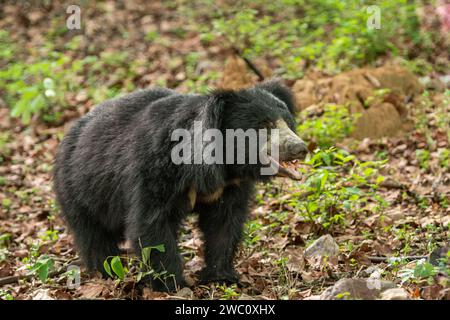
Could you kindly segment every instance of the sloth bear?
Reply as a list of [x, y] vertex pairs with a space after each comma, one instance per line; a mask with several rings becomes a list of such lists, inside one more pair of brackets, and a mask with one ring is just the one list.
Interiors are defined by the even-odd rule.
[[[172, 90], [161, 88], [142, 90], [100, 104], [76, 122], [65, 136], [57, 151], [54, 173], [55, 192], [62, 216], [72, 232], [81, 257], [88, 270], [96, 270], [105, 274], [102, 266], [106, 257], [120, 255], [119, 244], [129, 239], [136, 254], [141, 254], [143, 248], [164, 244], [164, 252], [152, 250], [150, 256], [151, 268], [157, 273], [167, 275], [149, 279], [155, 291], [171, 291], [186, 285], [182, 273], [182, 260], [177, 249], [177, 234], [181, 223], [188, 213], [194, 212], [199, 215], [199, 226], [204, 236], [205, 248], [205, 267], [200, 273], [200, 283], [215, 282], [237, 283], [239, 278], [233, 266], [233, 258], [241, 238], [254, 188], [255, 182], [267, 180], [273, 176], [261, 174], [264, 160], [276, 168], [279, 175], [296, 179], [299, 173], [282, 166], [270, 153], [265, 160], [261, 155], [256, 163], [234, 163], [224, 162], [192, 164], [187, 163], [175, 164], [172, 158], [172, 150], [177, 144], [171, 135], [175, 129], [193, 130], [194, 122], [200, 122], [204, 130], [213, 128], [224, 134], [226, 140], [231, 140], [224, 132], [230, 129], [280, 130], [276, 140], [280, 162], [303, 158], [307, 151], [305, 144], [295, 133], [294, 103], [290, 90], [275, 79], [247, 89], [236, 90], [215, 90], [206, 95], [180, 94]], [[225, 153], [231, 150], [223, 148]]]

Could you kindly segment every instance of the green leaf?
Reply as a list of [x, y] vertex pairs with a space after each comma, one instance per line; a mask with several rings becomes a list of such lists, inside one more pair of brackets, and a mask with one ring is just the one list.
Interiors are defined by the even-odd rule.
[[160, 252], [165, 252], [165, 248], [163, 244], [162, 244], [155, 246], [151, 246], [143, 248], [141, 253], [142, 257], [142, 263], [146, 264], [147, 266], [150, 262], [150, 257], [152, 249], [158, 250]]
[[30, 111], [35, 112], [36, 112], [44, 107], [46, 102], [45, 98], [40, 94], [39, 94], [32, 100], [30, 105], [29, 106]]
[[435, 270], [433, 265], [427, 262], [423, 262], [425, 263], [418, 263], [415, 268], [414, 271], [414, 277], [419, 278], [427, 278], [432, 276], [435, 274]]
[[39, 279], [43, 282], [47, 282], [49, 272], [52, 267], [53, 267], [54, 263], [53, 259], [49, 258], [45, 256], [41, 256], [43, 257], [39, 257], [38, 261], [30, 268], [30, 272], [33, 273], [37, 274]]
[[322, 159], [326, 165], [330, 166], [331, 164], [331, 158], [330, 154], [326, 153], [322, 153], [321, 156]]
[[352, 195], [360, 195], [362, 194], [360, 189], [356, 187], [347, 187], [345, 188], [348, 193]]
[[379, 184], [385, 180], [384, 176], [381, 176], [381, 175], [377, 177], [375, 183], [378, 184]]
[[344, 202], [343, 200], [343, 205], [344, 209], [349, 210], [351, 209], [351, 205], [350, 201], [346, 200]]
[[147, 247], [143, 248], [141, 253], [142, 257], [142, 262], [147, 265], [150, 263], [150, 256], [152, 248], [153, 247]]
[[308, 202], [307, 205], [307, 209], [309, 213], [311, 213], [315, 212], [318, 208], [319, 207], [317, 203], [315, 202]]
[[322, 188], [324, 187], [329, 175], [329, 172], [328, 171], [324, 171], [321, 175], [320, 184], [320, 190], [324, 189]]
[[43, 264], [39, 267], [38, 271], [38, 275], [39, 279], [43, 282], [46, 282], [48, 277], [49, 269], [49, 265], [47, 264]]
[[119, 256], [114, 256], [111, 260], [111, 267], [113, 271], [118, 277], [120, 280], [124, 280], [125, 276], [125, 271]]
[[159, 245], [152, 247], [160, 252], [165, 252], [165, 248], [164, 244], [161, 244]]
[[110, 265], [109, 264], [108, 259], [107, 257], [104, 261], [103, 266], [106, 273], [111, 277], [113, 277], [113, 276]]

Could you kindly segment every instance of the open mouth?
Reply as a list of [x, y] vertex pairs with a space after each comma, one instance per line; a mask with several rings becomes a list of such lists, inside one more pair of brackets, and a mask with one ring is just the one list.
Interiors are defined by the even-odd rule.
[[276, 176], [285, 177], [295, 180], [301, 180], [302, 176], [300, 173], [290, 166], [297, 162], [297, 160], [285, 161], [281, 161], [279, 162], [269, 155], [270, 163], [271, 161], [271, 166], [278, 169], [277, 172]]

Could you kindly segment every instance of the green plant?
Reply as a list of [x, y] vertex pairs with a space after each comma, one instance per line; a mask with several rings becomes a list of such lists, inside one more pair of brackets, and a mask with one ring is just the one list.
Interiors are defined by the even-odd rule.
[[442, 260], [445, 262], [440, 266], [435, 266], [428, 262], [423, 259], [418, 261], [414, 267], [415, 268], [404, 268], [399, 271], [399, 275], [401, 278], [403, 283], [410, 281], [413, 282], [418, 282], [424, 280], [431, 284], [435, 282], [434, 278], [440, 271], [444, 274], [449, 275], [449, 271], [446, 265], [446, 260], [448, 260], [448, 256]]
[[10, 292], [10, 291], [5, 290], [1, 289], [0, 290], [0, 300], [14, 300], [14, 298]]
[[11, 154], [11, 148], [9, 147], [9, 143], [11, 139], [11, 136], [9, 132], [0, 132], [0, 163], [2, 163], [5, 159], [5, 158], [10, 156]]
[[427, 170], [429, 169], [430, 153], [428, 150], [421, 149], [417, 149], [419, 150], [416, 150], [416, 157], [418, 161], [421, 168]]
[[7, 248], [10, 242], [11, 238], [11, 234], [9, 233], [4, 233], [0, 235], [0, 249]]
[[263, 227], [261, 223], [257, 220], [251, 220], [246, 223], [244, 231], [244, 245], [247, 247], [251, 247], [260, 240], [260, 236], [257, 232]]
[[73, 87], [73, 79], [75, 75], [81, 67], [80, 63], [73, 63], [70, 68], [66, 67], [70, 60], [68, 57], [56, 51], [48, 53], [48, 57], [39, 61], [32, 63], [27, 63], [18, 61], [10, 64], [5, 68], [0, 71], [0, 87], [5, 89], [5, 100], [11, 108], [11, 115], [14, 117], [20, 117], [24, 124], [28, 124], [34, 114], [41, 117], [47, 121], [55, 121], [60, 117], [61, 108], [67, 105], [64, 98], [64, 93]]
[[320, 117], [310, 118], [307, 111], [301, 112], [299, 116], [299, 124], [297, 128], [297, 131], [304, 140], [314, 142], [321, 148], [330, 148], [334, 143], [339, 141], [348, 136], [352, 131], [358, 115], [351, 114], [346, 106], [328, 104], [324, 108], [324, 112]]
[[219, 285], [219, 289], [221, 289], [223, 293], [222, 294], [220, 298], [222, 300], [232, 300], [237, 298], [241, 295], [237, 292], [236, 291], [237, 287], [235, 284], [230, 286], [229, 287], [225, 285]]
[[17, 49], [14, 44], [9, 35], [7, 31], [3, 30], [0, 30], [0, 65], [5, 64], [14, 58], [15, 53]]
[[[42, 52], [38, 55], [46, 58], [33, 58], [26, 61], [19, 58], [12, 60], [2, 59], [2, 52], [6, 51], [4, 43], [0, 45], [0, 66], [4, 60], [6, 65], [0, 69], [0, 87], [4, 94], [4, 100], [11, 109], [11, 116], [20, 118], [24, 124], [28, 124], [34, 116], [48, 122], [58, 121], [64, 109], [71, 106], [71, 101], [66, 96], [66, 92], [76, 92], [81, 90], [81, 83], [78, 79], [80, 74], [84, 74], [87, 80], [82, 86], [87, 89], [88, 98], [92, 98], [96, 104], [116, 95], [122, 91], [130, 91], [134, 89], [133, 79], [139, 62], [132, 61], [126, 52], [116, 52], [104, 51], [100, 53], [98, 57], [89, 55], [82, 59], [74, 60], [70, 56], [56, 50], [51, 42], [46, 42]], [[67, 49], [76, 50], [81, 38], [75, 37], [66, 45]], [[37, 53], [30, 49], [30, 52], [23, 52], [29, 57], [35, 57]], [[109, 85], [104, 86], [97, 84], [107, 77]]]
[[54, 266], [54, 260], [46, 255], [41, 255], [43, 256], [39, 256], [35, 262], [27, 267], [30, 273], [32, 274], [36, 274], [44, 284], [47, 280], [50, 272]]
[[305, 163], [311, 167], [303, 171], [306, 176], [305, 182], [296, 185], [296, 191], [288, 202], [300, 214], [309, 220], [318, 223], [327, 228], [334, 224], [342, 224], [346, 222], [345, 215], [350, 214], [355, 215], [362, 211], [367, 210], [366, 206], [371, 202], [377, 204], [370, 210], [381, 210], [388, 205], [376, 192], [379, 184], [385, 179], [377, 173], [379, 169], [386, 161], [374, 162], [376, 161], [361, 162], [345, 151], [334, 148], [325, 150], [318, 149]]
[[39, 236], [42, 241], [54, 242], [58, 240], [59, 238], [59, 234], [58, 230], [46, 230], [44, 233]]
[[9, 209], [11, 205], [12, 201], [11, 203], [11, 199], [7, 198], [3, 198], [5, 199], [2, 199], [2, 207], [5, 209]]
[[450, 111], [449, 107], [450, 105], [450, 90], [445, 90], [443, 101], [436, 102], [431, 99], [430, 92], [425, 90], [422, 94], [420, 102], [420, 105], [415, 112], [415, 125], [419, 132], [424, 135], [428, 146], [431, 147], [435, 147], [436, 141], [434, 135], [436, 128], [447, 135], [447, 139], [450, 140], [450, 123], [448, 115]]
[[125, 276], [128, 272], [128, 268], [124, 267], [119, 256], [112, 256], [106, 258], [103, 264], [104, 269], [107, 274], [111, 277], [117, 276], [122, 282], [125, 278]]
[[[129, 274], [133, 266], [137, 264], [137, 271], [133, 274], [138, 282], [142, 279], [147, 276], [151, 276], [155, 279], [159, 279], [163, 281], [172, 276], [165, 271], [157, 272], [152, 268], [150, 260], [152, 250], [156, 250], [160, 252], [165, 252], [164, 245], [160, 245], [156, 246], [150, 246], [141, 249], [141, 258], [123, 258], [119, 256], [110, 256], [106, 258], [103, 264], [104, 269], [107, 274], [112, 278], [117, 277], [120, 281], [124, 280], [127, 274]], [[124, 260], [127, 262], [125, 266], [123, 265], [122, 260]]]
[[351, 299], [351, 295], [350, 292], [342, 292], [344, 293], [340, 293], [336, 294], [335, 298], [339, 300], [349, 300]]
[[[268, 56], [276, 59], [281, 67], [279, 72], [290, 78], [297, 78], [303, 74], [302, 66], [312, 64], [324, 70], [334, 72], [349, 68], [356, 64], [361, 65], [373, 61], [379, 56], [389, 51], [396, 53], [401, 49], [409, 50], [407, 44], [412, 40], [416, 46], [433, 46], [421, 40], [426, 36], [421, 32], [416, 10], [417, 4], [406, 0], [394, 1], [383, 0], [375, 2], [382, 15], [381, 30], [368, 28], [367, 23], [371, 14], [366, 10], [373, 2], [354, 0], [347, 1], [329, 0], [307, 1], [303, 0], [259, 1], [242, 0], [232, 5], [227, 3], [218, 4], [210, 0], [201, 0], [194, 3], [185, 2], [178, 6], [179, 11], [191, 18], [190, 28], [200, 31], [205, 42], [217, 38], [240, 50], [245, 57]], [[206, 21], [199, 26], [197, 20]]]
[[448, 169], [450, 164], [450, 150], [448, 149], [440, 149], [438, 154], [439, 158], [439, 162], [442, 167]]

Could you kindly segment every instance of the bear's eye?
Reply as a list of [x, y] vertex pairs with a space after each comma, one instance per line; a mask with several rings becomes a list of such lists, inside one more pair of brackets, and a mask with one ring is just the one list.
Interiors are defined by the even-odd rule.
[[264, 123], [264, 127], [270, 129], [272, 129], [276, 127], [276, 124], [274, 122], [270, 121], [265, 121]]

